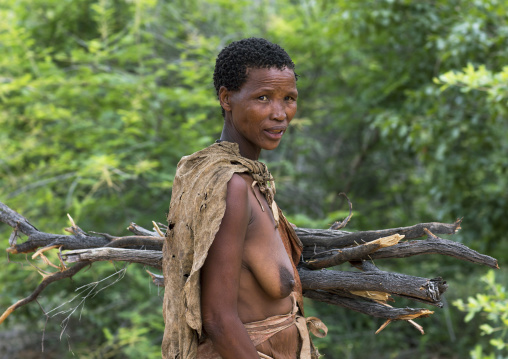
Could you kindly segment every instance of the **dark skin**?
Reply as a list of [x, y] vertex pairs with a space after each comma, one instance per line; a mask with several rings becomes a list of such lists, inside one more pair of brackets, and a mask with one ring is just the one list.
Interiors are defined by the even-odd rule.
[[[295, 358], [299, 340], [296, 328], [292, 326], [275, 335], [270, 341], [255, 348], [242, 324], [265, 319], [270, 316], [289, 313], [292, 308], [291, 293], [294, 283], [294, 275], [292, 266], [276, 228], [274, 218], [264, 197], [255, 185], [256, 194], [265, 208], [263, 212], [251, 188], [252, 178], [245, 174], [234, 174], [227, 186], [226, 210], [220, 226], [201, 272], [201, 297], [203, 328], [213, 343], [216, 350], [224, 359], [248, 358], [259, 359], [258, 350], [268, 355], [276, 355], [281, 358]], [[230, 91], [222, 86], [219, 91], [219, 100], [226, 114], [221, 140], [238, 143], [241, 156], [257, 160], [262, 149], [271, 150], [276, 148], [296, 111], [296, 100], [298, 95], [294, 70], [272, 68], [268, 69], [248, 69], [247, 80], [238, 91]]]

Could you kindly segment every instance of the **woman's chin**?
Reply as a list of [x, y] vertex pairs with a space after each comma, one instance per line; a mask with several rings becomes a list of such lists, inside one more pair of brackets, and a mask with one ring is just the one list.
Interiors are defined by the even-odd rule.
[[279, 145], [280, 143], [280, 139], [276, 141], [268, 141], [264, 142], [262, 146], [260, 147], [264, 150], [272, 150], [276, 149]]

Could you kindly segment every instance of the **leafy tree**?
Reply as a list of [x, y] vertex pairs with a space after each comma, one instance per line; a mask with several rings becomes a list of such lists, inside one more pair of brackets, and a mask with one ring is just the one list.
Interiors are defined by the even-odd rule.
[[465, 318], [465, 322], [470, 322], [478, 313], [489, 322], [479, 326], [483, 335], [490, 337], [488, 349], [489, 354], [484, 355], [485, 344], [478, 343], [470, 353], [472, 359], [506, 358], [508, 354], [508, 299], [505, 287], [501, 284], [496, 282], [496, 276], [492, 270], [482, 277], [482, 281], [486, 283], [485, 293], [468, 297], [466, 304], [462, 299], [456, 300], [453, 304], [461, 310], [468, 313]]
[[[429, 220], [449, 221], [465, 216], [463, 240], [483, 251], [502, 256], [506, 245], [499, 241], [508, 229], [502, 214], [507, 213], [506, 184], [507, 91], [506, 87], [507, 29], [506, 0], [439, 0], [427, 2], [404, 0], [362, 1], [268, 1], [178, 0], [170, 2], [151, 0], [5, 0], [0, 3], [0, 199], [47, 231], [61, 231], [65, 214], [69, 212], [81, 227], [118, 234], [134, 219], [145, 225], [152, 220], [163, 221], [169, 202], [173, 175], [179, 158], [211, 144], [220, 132], [222, 121], [211, 80], [215, 56], [230, 40], [259, 35], [282, 45], [294, 59], [299, 75], [299, 113], [279, 150], [262, 154], [277, 179], [279, 203], [298, 225], [327, 226], [344, 210], [338, 192], [347, 192], [355, 207], [351, 229], [368, 229], [406, 225]], [[160, 295], [148, 285], [147, 275], [139, 268], [129, 267], [126, 277], [88, 301], [78, 324], [74, 315], [66, 329], [72, 349], [81, 356], [96, 357], [157, 357], [161, 336]], [[480, 332], [460, 325], [462, 318], [450, 310], [445, 317], [431, 319], [426, 337], [416, 339], [411, 329], [386, 332], [365, 344], [364, 334], [380, 324], [348, 312], [336, 313], [307, 304], [332, 325], [330, 337], [319, 343], [330, 357], [353, 357], [366, 351], [399, 355], [432, 352], [467, 354]], [[118, 270], [106, 264], [61, 287], [50, 290], [40, 303], [47, 311], [72, 298], [74, 287], [106, 278]], [[429, 263], [416, 259], [409, 262], [413, 271], [443, 271], [458, 290], [451, 297], [466, 296], [481, 287], [450, 262]], [[20, 264], [10, 263], [0, 273], [3, 286], [0, 307], [8, 307], [14, 299], [27, 295]], [[40, 329], [46, 320], [36, 305], [9, 319], [8, 328], [37, 319]], [[53, 318], [48, 323], [46, 338], [59, 331]], [[54, 340], [45, 340], [46, 350], [67, 350], [67, 344], [51, 347]], [[95, 342], [85, 334], [92, 331], [103, 333]], [[2, 233], [1, 247], [7, 247], [7, 233]], [[32, 268], [30, 278], [35, 283], [39, 274]], [[446, 335], [433, 327], [448, 328]]]

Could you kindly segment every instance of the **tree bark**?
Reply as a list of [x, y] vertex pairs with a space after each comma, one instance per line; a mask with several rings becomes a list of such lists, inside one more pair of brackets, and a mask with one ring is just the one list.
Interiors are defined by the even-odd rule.
[[357, 296], [349, 295], [347, 293], [343, 296], [333, 293], [316, 290], [304, 290], [304, 296], [308, 298], [322, 302], [347, 308], [374, 317], [395, 320], [410, 320], [428, 316], [434, 312], [426, 309], [402, 308], [395, 308], [371, 301], [367, 301]]
[[67, 251], [66, 253], [62, 255], [63, 260], [70, 263], [80, 262], [111, 261], [122, 261], [141, 264], [159, 269], [162, 269], [162, 252], [154, 250], [141, 250], [117, 248], [95, 248], [93, 249], [87, 249]]
[[403, 235], [406, 240], [418, 238], [426, 235], [425, 228], [435, 234], [455, 234], [460, 228], [461, 220], [457, 220], [456, 222], [449, 224], [434, 222], [417, 224], [409, 227], [402, 227], [389, 229], [355, 232], [351, 232], [329, 229], [325, 230], [319, 229], [295, 228], [296, 233], [305, 247], [313, 248], [314, 246], [325, 249], [334, 248], [342, 248], [371, 241], [396, 234]]
[[440, 307], [443, 306], [440, 300], [441, 294], [445, 292], [448, 286], [440, 277], [432, 279], [417, 277], [396, 273], [391, 273], [383, 271], [369, 272], [349, 272], [329, 270], [312, 271], [304, 268], [300, 268], [299, 273], [303, 289], [318, 290], [329, 290], [340, 289], [347, 292], [362, 291], [372, 291], [388, 293], [415, 300]]

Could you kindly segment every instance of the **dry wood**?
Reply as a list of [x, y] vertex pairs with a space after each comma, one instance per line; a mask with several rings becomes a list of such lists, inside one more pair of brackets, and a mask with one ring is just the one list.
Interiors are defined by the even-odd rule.
[[365, 243], [365, 244], [348, 248], [339, 249], [322, 252], [316, 255], [323, 258], [312, 258], [309, 260], [303, 262], [303, 266], [309, 269], [314, 270], [335, 266], [360, 258], [363, 258], [379, 249], [382, 246], [378, 243]]
[[398, 308], [388, 307], [378, 303], [364, 300], [361, 298], [353, 296], [347, 297], [332, 293], [318, 290], [304, 290], [304, 296], [311, 299], [343, 307], [365, 314], [375, 317], [396, 320], [408, 320], [422, 317], [426, 317], [434, 313], [426, 309]]
[[398, 243], [398, 242], [405, 237], [398, 234], [396, 234], [382, 238], [356, 246], [348, 248], [338, 249], [322, 252], [315, 255], [312, 259], [302, 264], [306, 267], [313, 270], [335, 266], [339, 265], [346, 262], [366, 257], [370, 254], [380, 249], [392, 246]]
[[[463, 260], [498, 268], [496, 260], [472, 250], [462, 244], [440, 238], [434, 234], [454, 234], [460, 227], [460, 219], [451, 224], [437, 223], [423, 223], [408, 227], [354, 233], [335, 229], [319, 230], [296, 228], [296, 232], [304, 244], [303, 258], [299, 270], [305, 297], [340, 306], [376, 317], [387, 319], [379, 331], [394, 320], [408, 320], [423, 333], [419, 325], [410, 321], [415, 318], [427, 316], [434, 313], [426, 309], [394, 308], [386, 304], [392, 294], [441, 307], [440, 297], [448, 285], [440, 278], [428, 279], [379, 270], [370, 259], [400, 258], [424, 254], [443, 254]], [[17, 308], [35, 300], [45, 287], [51, 283], [74, 275], [80, 270], [96, 261], [125, 261], [161, 269], [162, 263], [163, 233], [168, 230], [165, 225], [153, 222], [154, 230], [149, 230], [132, 223], [128, 228], [135, 235], [118, 237], [105, 233], [85, 232], [75, 224], [70, 215], [71, 227], [66, 228], [70, 235], [58, 235], [40, 231], [22, 216], [4, 204], [0, 202], [0, 220], [13, 228], [7, 251], [12, 254], [35, 252], [48, 265], [59, 269], [57, 273], [43, 274], [44, 279], [30, 295], [8, 308], [0, 318], [0, 323]], [[314, 271], [310, 270], [339, 265], [347, 261], [363, 272], [350, 272], [326, 270]], [[50, 263], [43, 253], [51, 250], [59, 250], [60, 266]], [[164, 277], [147, 271], [157, 286], [164, 286]], [[344, 221], [336, 223], [332, 228], [342, 228], [352, 216], [352, 206], [349, 200], [350, 214]], [[414, 239], [426, 235], [427, 239], [397, 243], [401, 238]], [[22, 243], [17, 243], [23, 233], [28, 238]], [[77, 264], [67, 268], [64, 262]]]
[[[485, 255], [479, 253], [460, 243], [445, 239], [440, 238], [431, 234], [429, 230], [429, 238], [425, 240], [407, 241], [409, 242], [400, 243], [392, 247], [381, 249], [369, 255], [368, 258], [374, 259], [397, 258], [403, 258], [417, 255], [428, 254], [437, 254], [450, 256], [458, 259], [488, 266], [492, 268], [499, 269], [498, 263], [495, 258]], [[366, 260], [366, 257], [361, 258]]]
[[347, 291], [363, 291], [368, 290], [389, 293], [441, 307], [443, 306], [440, 300], [441, 294], [445, 292], [448, 286], [440, 277], [432, 279], [418, 277], [402, 274], [381, 271], [371, 272], [349, 272], [328, 270], [312, 271], [305, 268], [300, 268], [299, 273], [303, 289], [316, 290], [327, 290], [338, 288]]
[[330, 229], [334, 230], [338, 230], [346, 227], [346, 226], [352, 217], [353, 213], [352, 208], [352, 203], [348, 197], [344, 192], [339, 193], [339, 195], [341, 195], [345, 197], [348, 203], [349, 209], [349, 215], [342, 221], [337, 221], [333, 223], [330, 227]]
[[[62, 235], [46, 233], [38, 230], [19, 214], [0, 202], [0, 220], [14, 228], [13, 234], [9, 243], [11, 247], [6, 249], [10, 254], [28, 253], [33, 252], [42, 247], [62, 247], [63, 250], [75, 250], [91, 248], [108, 247], [118, 247], [145, 246], [144, 248], [157, 250], [162, 250], [163, 240], [156, 232], [151, 232], [132, 223], [129, 228], [137, 229], [144, 236], [134, 236], [116, 237], [103, 233], [97, 233], [101, 236], [90, 236], [74, 224], [72, 220], [73, 226], [65, 229], [73, 234], [69, 235]], [[25, 242], [18, 244], [16, 242], [19, 237], [19, 231], [29, 237]]]
[[46, 276], [43, 280], [31, 294], [25, 298], [18, 301], [14, 304], [9, 307], [0, 317], [0, 324], [15, 310], [20, 307], [29, 303], [35, 300], [38, 296], [48, 285], [52, 283], [66, 278], [70, 278], [82, 269], [90, 264], [86, 262], [81, 262], [63, 271], [55, 273], [49, 276]]
[[157, 237], [158, 235], [158, 233], [157, 232], [148, 230], [140, 226], [133, 222], [131, 222], [131, 223], [127, 229], [133, 233], [137, 235], [144, 236], [148, 236]]
[[154, 267], [158, 269], [162, 269], [162, 251], [146, 250], [140, 250], [117, 248], [96, 248], [94, 249], [87, 249], [67, 251], [62, 257], [66, 261], [70, 263], [87, 261], [85, 262], [106, 261], [123, 261], [141, 264]]
[[156, 274], [146, 270], [152, 279], [154, 284], [159, 287], [164, 287], [164, 279], [163, 275]]
[[360, 244], [396, 234], [405, 236], [406, 240], [419, 238], [426, 235], [425, 228], [436, 234], [454, 234], [460, 228], [461, 220], [458, 220], [452, 224], [448, 224], [435, 222], [418, 224], [408, 227], [402, 227], [390, 229], [367, 231], [355, 232], [351, 232], [336, 230], [331, 230], [296, 228], [295, 231], [305, 247], [309, 247], [309, 249], [320, 248], [321, 250], [333, 248], [342, 248]]
[[148, 249], [161, 251], [164, 243], [164, 239], [150, 236], [126, 236], [124, 237], [115, 237], [106, 245], [104, 247], [122, 248], [129, 247], [141, 247], [137, 249]]

